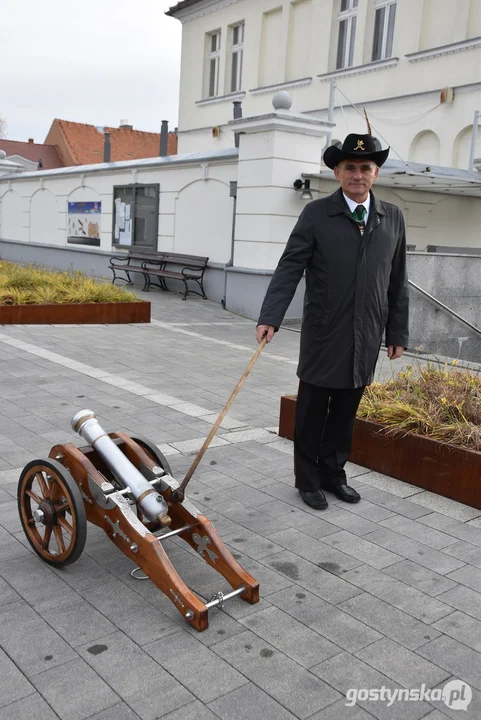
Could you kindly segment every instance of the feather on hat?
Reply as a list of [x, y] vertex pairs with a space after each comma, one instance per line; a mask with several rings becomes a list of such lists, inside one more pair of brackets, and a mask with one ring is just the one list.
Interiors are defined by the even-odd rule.
[[350, 158], [373, 160], [380, 168], [388, 158], [390, 147], [382, 151], [380, 141], [372, 136], [370, 123], [364, 108], [368, 134], [362, 135], [352, 133], [347, 136], [342, 144], [338, 143], [329, 146], [325, 151], [323, 157], [324, 162], [329, 168], [334, 169], [342, 160]]

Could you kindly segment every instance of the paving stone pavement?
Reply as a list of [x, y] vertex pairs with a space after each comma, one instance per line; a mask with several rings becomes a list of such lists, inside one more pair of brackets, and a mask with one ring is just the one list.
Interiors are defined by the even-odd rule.
[[[18, 516], [16, 495], [19, 472], [29, 460], [48, 456], [52, 444], [83, 441], [70, 430], [70, 418], [81, 408], [92, 408], [105, 429], [145, 435], [169, 456], [175, 478], [181, 480], [255, 350], [254, 323], [192, 296], [184, 303], [177, 294], [151, 292], [153, 322], [148, 325], [102, 326], [0, 326], [0, 720], [87, 720], [213, 720], [274, 719], [331, 720], [481, 718], [481, 512], [351, 464], [348, 475], [364, 499], [350, 507], [331, 496], [328, 510], [317, 512], [304, 505], [293, 487], [292, 444], [276, 436], [280, 395], [295, 392], [299, 334], [292, 328], [281, 330], [260, 357], [189, 486], [189, 497], [214, 525], [241, 564], [260, 581], [261, 601], [253, 607], [235, 598], [221, 610], [210, 610], [210, 629], [200, 634], [188, 627], [172, 604], [148, 581], [137, 581], [129, 575], [134, 565], [95, 526], [89, 526], [86, 549], [77, 562], [61, 570], [42, 563], [27, 544]], [[465, 714], [434, 697], [418, 701], [370, 699], [362, 691], [354, 704], [353, 690], [441, 688], [455, 678], [470, 684], [472, 700]], [[165, 547], [186, 582], [205, 598], [226, 586], [213, 570], [176, 538]], [[390, 362], [382, 358], [377, 375], [387, 378], [413, 359]]]

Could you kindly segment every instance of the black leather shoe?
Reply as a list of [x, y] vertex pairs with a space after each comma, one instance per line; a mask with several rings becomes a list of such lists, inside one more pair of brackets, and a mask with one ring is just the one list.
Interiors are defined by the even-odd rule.
[[338, 498], [346, 502], [352, 503], [356, 503], [360, 501], [361, 497], [354, 488], [351, 487], [346, 484], [340, 484], [342, 485], [328, 486], [324, 486], [324, 488], [333, 494]]
[[313, 492], [308, 492], [300, 490], [299, 489], [299, 493], [304, 503], [313, 508], [314, 509], [324, 509], [328, 507], [328, 503], [322, 491], [318, 490]]

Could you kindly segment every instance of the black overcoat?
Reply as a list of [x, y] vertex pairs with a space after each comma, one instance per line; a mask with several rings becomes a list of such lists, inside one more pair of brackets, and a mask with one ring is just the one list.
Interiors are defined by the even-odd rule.
[[391, 203], [382, 202], [371, 193], [369, 216], [363, 236], [349, 210], [341, 189], [329, 196], [312, 202], [304, 208], [288, 241], [271, 281], [263, 303], [258, 323], [279, 327], [305, 270], [306, 288], [302, 324], [298, 377], [307, 383], [330, 388], [356, 388], [372, 382], [384, 330], [386, 330], [386, 344], [406, 347], [408, 342], [408, 285], [406, 267], [406, 245], [404, 220], [401, 210]]

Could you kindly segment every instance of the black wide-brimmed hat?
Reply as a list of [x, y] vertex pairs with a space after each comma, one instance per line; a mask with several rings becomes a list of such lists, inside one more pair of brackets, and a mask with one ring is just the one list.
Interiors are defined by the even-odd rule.
[[325, 151], [323, 157], [324, 162], [329, 168], [334, 169], [342, 160], [350, 158], [373, 160], [380, 168], [387, 159], [389, 152], [389, 148], [385, 150], [381, 150], [381, 145], [378, 139], [369, 134], [362, 135], [356, 134], [349, 134], [344, 141], [343, 144], [337, 143], [328, 147]]

